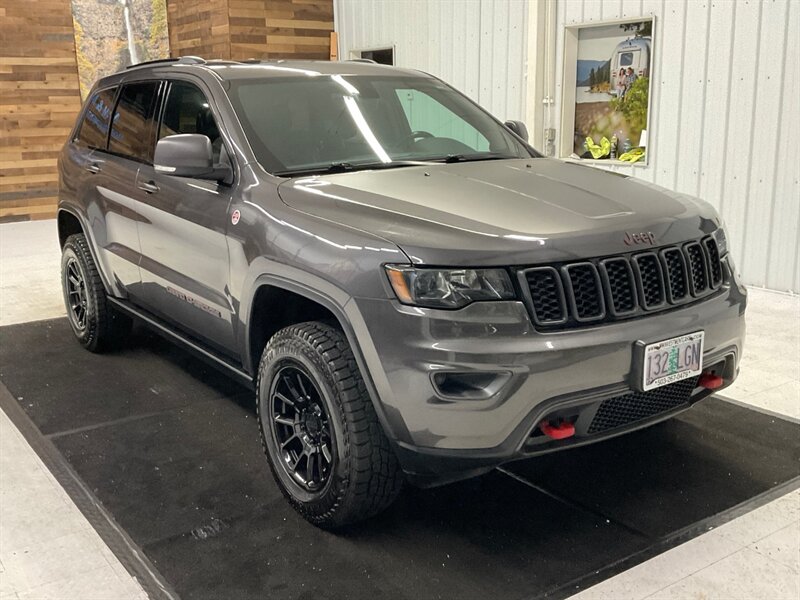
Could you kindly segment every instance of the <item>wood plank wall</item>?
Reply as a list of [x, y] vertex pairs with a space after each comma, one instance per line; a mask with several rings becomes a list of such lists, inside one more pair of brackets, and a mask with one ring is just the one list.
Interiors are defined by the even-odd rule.
[[168, 0], [168, 9], [171, 52], [173, 56], [198, 55], [207, 58], [242, 60], [250, 58], [287, 58], [328, 60], [330, 50], [330, 34], [333, 30], [333, 0]]
[[230, 36], [228, 10], [228, 0], [167, 0], [168, 25], [170, 44], [170, 52], [173, 57], [192, 55], [207, 58], [230, 59]]
[[0, 222], [54, 217], [57, 191], [56, 161], [59, 151], [70, 131], [80, 107], [80, 100], [70, 0], [38, 0], [34, 2], [15, 0], [0, 0]]
[[[80, 99], [70, 0], [0, 0], [0, 197], [0, 222], [54, 217], [57, 198], [57, 157], [80, 108]], [[168, 25], [172, 56], [188, 55], [239, 60], [250, 58], [295, 58], [328, 60], [330, 48], [330, 34], [333, 30], [333, 0], [168, 0]]]

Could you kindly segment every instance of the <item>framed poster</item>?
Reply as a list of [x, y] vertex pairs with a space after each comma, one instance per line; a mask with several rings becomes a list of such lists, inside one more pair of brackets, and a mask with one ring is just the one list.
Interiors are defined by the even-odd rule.
[[648, 128], [652, 80], [654, 17], [566, 27], [562, 106], [561, 157], [567, 157], [637, 164], [647, 164]]
[[71, 0], [81, 96], [83, 100], [97, 79], [120, 70], [129, 65], [154, 59], [169, 58], [166, 0]]

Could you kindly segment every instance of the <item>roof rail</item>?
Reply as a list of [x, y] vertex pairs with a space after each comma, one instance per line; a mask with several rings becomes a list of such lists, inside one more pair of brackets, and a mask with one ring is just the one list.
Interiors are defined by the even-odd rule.
[[364, 58], [352, 58], [354, 59], [349, 59], [345, 62], [356, 62], [374, 64], [378, 64], [376, 60]]
[[131, 69], [158, 64], [167, 64], [165, 63], [180, 64], [193, 65], [206, 64], [206, 60], [200, 57], [194, 56], [181, 56], [183, 57], [175, 58], [157, 59], [143, 62], [127, 66], [126, 69]]

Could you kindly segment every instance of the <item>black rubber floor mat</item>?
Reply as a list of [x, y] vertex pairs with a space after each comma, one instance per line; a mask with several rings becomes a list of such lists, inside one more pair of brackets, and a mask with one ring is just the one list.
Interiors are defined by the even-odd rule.
[[308, 525], [289, 508], [272, 480], [261, 451], [250, 392], [151, 334], [139, 330], [128, 349], [102, 356], [83, 351], [72, 338], [65, 319], [0, 328], [0, 380], [169, 583], [183, 598], [526, 598], [565, 595], [697, 533], [738, 505], [794, 484], [800, 470], [800, 426], [713, 398], [669, 422], [601, 444], [514, 463], [480, 478], [432, 490], [407, 489], [387, 513], [335, 536]]

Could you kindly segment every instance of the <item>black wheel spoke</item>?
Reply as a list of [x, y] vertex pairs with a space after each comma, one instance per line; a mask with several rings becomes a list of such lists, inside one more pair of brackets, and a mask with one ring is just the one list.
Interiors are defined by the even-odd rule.
[[288, 366], [279, 371], [273, 380], [270, 403], [272, 430], [286, 472], [296, 483], [308, 491], [316, 491], [324, 488], [332, 471], [334, 456], [331, 431], [327, 410], [317, 385], [307, 372], [296, 366]]
[[87, 303], [85, 282], [77, 260], [73, 258], [69, 260], [66, 266], [64, 283], [69, 311], [69, 317], [75, 327], [82, 330], [86, 327], [87, 313]]

